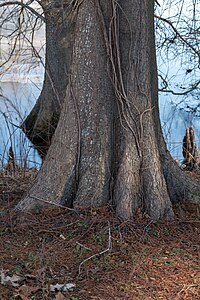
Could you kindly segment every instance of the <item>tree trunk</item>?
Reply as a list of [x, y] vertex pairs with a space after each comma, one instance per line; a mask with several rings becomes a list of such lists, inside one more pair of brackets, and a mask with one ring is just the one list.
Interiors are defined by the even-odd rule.
[[46, 201], [69, 206], [96, 207], [108, 203], [114, 206], [118, 215], [123, 219], [130, 219], [140, 208], [144, 211], [154, 220], [173, 217], [172, 204], [169, 195], [174, 199], [174, 194], [179, 195], [166, 170], [166, 165], [171, 171], [176, 172], [171, 158], [163, 156], [167, 146], [163, 142], [160, 123], [158, 116], [157, 74], [155, 54], [153, 16], [154, 10], [154, 1], [146, 0], [137, 1], [87, 0], [79, 3], [74, 1], [73, 13], [76, 14], [73, 49], [69, 81], [66, 91], [66, 95], [57, 127], [53, 137], [52, 142], [42, 167], [30, 192], [18, 205], [18, 209], [25, 210], [33, 209], [37, 205], [43, 206]]
[[42, 91], [33, 109], [21, 126], [23, 130], [36, 148], [43, 159], [49, 148], [51, 141], [51, 139], [58, 123], [62, 104], [63, 104], [67, 85], [69, 81], [69, 72], [71, 61], [71, 54], [73, 46], [74, 30], [73, 14], [69, 14], [70, 10], [69, 0], [61, 1], [46, 1], [44, 0], [40, 3], [44, 11], [46, 28], [46, 48], [45, 71], [45, 77]]

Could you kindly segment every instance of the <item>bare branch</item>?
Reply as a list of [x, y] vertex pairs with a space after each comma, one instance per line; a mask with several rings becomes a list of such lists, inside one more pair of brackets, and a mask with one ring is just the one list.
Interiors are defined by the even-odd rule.
[[168, 89], [170, 90], [166, 89], [159, 89], [160, 92], [171, 93], [171, 94], [179, 96], [179, 95], [181, 96], [186, 95], [191, 92], [195, 90], [200, 84], [200, 80], [199, 80], [191, 86], [192, 87], [183, 92], [176, 92], [172, 90]]
[[170, 25], [173, 30], [176, 34], [187, 46], [193, 50], [195, 54], [197, 54], [200, 59], [200, 55], [199, 51], [198, 51], [184, 38], [183, 37], [179, 32], [174, 26], [172, 22], [169, 20], [165, 18], [155, 15], [155, 19], [156, 18], [165, 22]]
[[18, 5], [22, 6], [22, 7], [27, 9], [31, 12], [36, 16], [42, 20], [44, 22], [45, 22], [45, 18], [41, 15], [34, 9], [29, 5], [22, 2], [16, 1], [7, 1], [7, 2], [0, 4], [0, 7], [2, 7], [10, 5]]

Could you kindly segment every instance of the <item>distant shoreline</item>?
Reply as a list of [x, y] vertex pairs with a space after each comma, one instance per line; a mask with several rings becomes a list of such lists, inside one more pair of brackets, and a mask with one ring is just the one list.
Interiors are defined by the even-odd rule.
[[3, 83], [42, 83], [44, 78], [44, 76], [38, 76], [20, 77], [16, 78], [16, 74], [14, 77], [14, 74], [12, 78], [12, 76], [10, 76], [7, 78], [3, 78], [4, 76], [1, 78], [0, 77], [0, 82]]

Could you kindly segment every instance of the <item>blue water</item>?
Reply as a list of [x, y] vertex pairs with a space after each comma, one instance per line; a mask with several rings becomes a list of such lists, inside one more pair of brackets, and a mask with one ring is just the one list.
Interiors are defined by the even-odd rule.
[[[1, 82], [1, 93], [6, 97], [4, 98], [0, 97], [0, 167], [8, 161], [8, 151], [11, 145], [14, 151], [16, 162], [21, 166], [34, 167], [39, 168], [41, 164], [41, 159], [36, 151], [19, 127], [22, 122], [31, 110], [39, 95], [42, 87], [42, 80], [33, 82], [29, 81], [20, 82], [8, 81]], [[173, 157], [181, 162], [183, 160], [182, 153], [182, 141], [187, 127], [193, 126], [195, 130], [195, 139], [197, 144], [200, 144], [200, 124], [199, 119], [192, 114], [179, 109], [176, 105], [172, 104], [172, 99], [167, 95], [161, 94], [159, 102], [160, 110], [160, 114], [163, 132], [169, 149]]]
[[[168, 95], [161, 94], [159, 99], [160, 115], [163, 132], [165, 139], [167, 143], [167, 146], [171, 153], [174, 158], [180, 162], [183, 160], [182, 153], [182, 144], [183, 138], [185, 134], [186, 128], [193, 126], [195, 133], [195, 143], [200, 147], [200, 118], [190, 112], [185, 111], [182, 106], [179, 105], [179, 101], [180, 97], [176, 97], [176, 99], [173, 99]], [[191, 99], [190, 105], [196, 105], [196, 103], [192, 103]]]
[[[38, 60], [36, 65], [31, 63], [24, 63], [24, 58], [22, 55], [22, 62], [18, 57], [18, 63], [15, 63], [10, 66], [10, 74], [7, 70], [7, 65], [0, 68], [0, 73], [4, 75], [0, 80], [0, 95], [3, 94], [6, 98], [4, 99], [0, 96], [0, 167], [7, 162], [9, 147], [12, 145], [17, 163], [23, 166], [26, 163], [28, 167], [35, 167], [39, 168], [41, 164], [41, 160], [37, 152], [22, 132], [18, 127], [22, 122], [31, 110], [39, 95], [42, 87], [43, 73], [43, 64]], [[182, 153], [182, 142], [186, 128], [192, 126], [195, 130], [195, 137], [196, 143], [200, 145], [200, 120], [191, 113], [178, 109], [184, 107], [184, 103], [180, 104], [184, 97], [180, 97], [170, 95], [160, 94], [159, 104], [160, 108], [160, 114], [163, 132], [169, 149], [173, 157], [181, 162], [183, 160]], [[199, 78], [200, 72], [195, 69], [197, 71], [186, 74], [186, 67], [191, 68], [190, 63], [195, 64], [195, 60], [192, 62], [188, 60], [189, 65], [182, 63], [182, 58], [175, 54], [172, 46], [172, 52], [168, 52], [168, 59], [166, 59], [165, 46], [162, 51], [160, 48], [157, 59], [160, 73], [170, 78], [170, 88], [176, 90], [178, 86], [188, 87], [196, 78]], [[160, 0], [159, 2], [161, 6], [156, 6], [157, 14], [166, 17], [174, 17], [179, 16], [180, 10], [179, 2], [171, 2], [169, 6], [167, 2]], [[45, 58], [45, 25], [36, 31], [34, 40], [35, 46], [41, 57]], [[181, 7], [182, 19], [185, 15], [187, 20], [193, 22], [193, 7], [190, 0], [186, 0]], [[9, 39], [2, 39], [1, 44], [1, 50], [4, 54], [9, 53], [10, 46]], [[185, 103], [193, 104], [194, 106], [199, 104], [199, 96], [195, 98], [193, 94], [184, 98]], [[8, 29], [13, 30], [8, 21], [1, 29], [3, 34], [8, 35]], [[34, 9], [42, 9], [39, 5], [35, 3]], [[195, 1], [196, 12], [199, 4]], [[161, 37], [158, 33], [158, 42]], [[191, 13], [191, 18], [188, 17]], [[188, 58], [185, 55], [184, 59]], [[170, 61], [170, 54], [172, 56]]]
[[11, 145], [15, 155], [15, 160], [18, 165], [22, 167], [34, 167], [39, 168], [41, 164], [41, 159], [36, 151], [30, 142], [25, 136], [25, 135], [19, 127], [20, 125], [31, 110], [37, 99], [40, 93], [42, 86], [42, 82], [23, 82], [1, 81], [1, 93], [5, 97], [0, 97], [0, 168], [7, 163], [8, 159], [8, 151]]

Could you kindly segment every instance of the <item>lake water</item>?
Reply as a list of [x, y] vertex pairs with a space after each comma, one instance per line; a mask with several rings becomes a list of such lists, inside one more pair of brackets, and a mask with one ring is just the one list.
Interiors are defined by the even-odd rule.
[[[19, 127], [22, 122], [31, 110], [36, 101], [41, 91], [44, 71], [43, 69], [45, 53], [45, 27], [37, 18], [37, 25], [33, 15], [31, 16], [26, 14], [26, 10], [19, 14], [17, 13], [17, 9], [15, 6], [16, 14], [12, 14], [12, 18], [6, 18], [13, 10], [14, 6], [8, 5], [5, 11], [5, 7], [0, 8], [0, 11], [5, 18], [1, 24], [0, 33], [1, 37], [0, 42], [0, 167], [8, 161], [8, 151], [11, 145], [14, 151], [16, 162], [21, 166], [28, 164], [28, 167], [35, 167], [39, 168], [41, 164], [41, 160], [36, 151], [26, 137]], [[39, 13], [42, 13], [41, 6], [34, 2], [29, 5]], [[22, 38], [23, 34], [16, 39], [19, 21], [21, 25], [20, 30], [26, 34], [26, 38]], [[32, 41], [33, 33], [33, 24], [28, 27], [30, 23], [34, 24], [35, 31], [34, 38]], [[14, 39], [12, 34], [15, 32], [16, 34]]]
[[[0, 42], [1, 53], [0, 62], [3, 63], [0, 67], [0, 167], [7, 162], [8, 156], [8, 151], [11, 144], [15, 154], [15, 160], [22, 166], [26, 163], [30, 167], [35, 167], [39, 168], [41, 164], [41, 160], [38, 154], [19, 127], [35, 103], [41, 91], [43, 78], [43, 68], [45, 53], [45, 25], [41, 26], [36, 30], [34, 38], [34, 45], [40, 56], [41, 60], [36, 57], [30, 56], [30, 46], [27, 42], [23, 50], [23, 55], [18, 57], [18, 52], [16, 52], [17, 58], [12, 55], [12, 62], [4, 65], [4, 60], [9, 57], [12, 47], [12, 41], [9, 37], [8, 33], [13, 31], [14, 21], [4, 22], [1, 33], [5, 35]], [[194, 126], [196, 144], [200, 145], [200, 128], [199, 119], [193, 114], [179, 109], [184, 98], [170, 95], [160, 94], [159, 104], [160, 108], [160, 114], [163, 131], [168, 147], [173, 157], [181, 162], [183, 160], [182, 153], [182, 141], [187, 127]], [[186, 88], [195, 80], [193, 72], [185, 75], [185, 65], [181, 63], [181, 59], [177, 55], [177, 60], [168, 61], [165, 54], [158, 56], [158, 64], [161, 70], [161, 74], [167, 75], [170, 79], [176, 78], [174, 83], [170, 81], [173, 90], [180, 91], [180, 86]], [[180, 8], [176, 2], [172, 2], [169, 7], [168, 2], [160, 0], [161, 6], [156, 6], [158, 15], [165, 17], [178, 15]], [[185, 0], [180, 12], [187, 18], [191, 12], [192, 8], [190, 0]], [[196, 106], [199, 105], [199, 97], [190, 96], [184, 99], [187, 104]], [[41, 7], [33, 2], [34, 8], [41, 14]], [[25, 54], [29, 55], [25, 61]], [[197, 79], [200, 74], [196, 72]], [[16, 51], [19, 48], [17, 43]], [[8, 10], [13, 8], [11, 5]], [[9, 67], [9, 72], [6, 68]], [[4, 99], [1, 95], [4, 95]]]
[[[42, 87], [42, 76], [35, 76], [35, 75], [26, 80], [21, 80], [21, 82], [16, 81], [12, 78], [13, 82], [5, 79], [1, 81], [1, 92], [5, 97], [6, 99], [0, 98], [0, 164], [2, 165], [6, 163], [8, 158], [8, 151], [10, 146], [12, 145], [15, 155], [16, 161], [22, 166], [26, 163], [30, 167], [35, 167], [40, 168], [41, 160], [38, 154], [24, 134], [18, 127], [22, 122], [31, 110], [39, 95]], [[179, 109], [176, 105], [171, 104], [172, 99], [167, 95], [161, 94], [159, 103], [160, 107], [160, 114], [163, 131], [169, 149], [173, 157], [181, 162], [183, 160], [182, 155], [182, 141], [187, 127], [193, 126], [195, 130], [195, 137], [196, 143], [200, 144], [200, 133], [199, 118], [197, 118], [192, 114]]]
[[23, 82], [9, 81], [1, 81], [1, 93], [5, 97], [0, 97], [0, 167], [6, 163], [8, 158], [8, 151], [11, 145], [14, 151], [15, 155], [16, 162], [21, 166], [34, 167], [39, 168], [41, 164], [41, 160], [37, 152], [32, 145], [25, 135], [19, 127], [22, 122], [31, 110], [37, 99], [40, 93], [42, 86], [41, 78], [40, 80], [34, 80], [34, 82], [29, 80]]
[[[162, 127], [165, 139], [167, 143], [167, 146], [175, 160], [179, 160], [179, 162], [183, 162], [182, 149], [182, 144], [183, 138], [185, 134], [186, 128], [193, 126], [195, 133], [195, 143], [200, 147], [200, 118], [193, 114], [195, 113], [188, 112], [183, 108], [185, 106], [182, 102], [181, 106], [179, 103], [181, 98], [177, 97], [173, 99], [168, 95], [161, 94], [159, 99], [160, 115]], [[190, 105], [195, 107], [196, 103], [191, 100]]]

